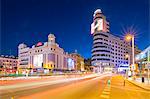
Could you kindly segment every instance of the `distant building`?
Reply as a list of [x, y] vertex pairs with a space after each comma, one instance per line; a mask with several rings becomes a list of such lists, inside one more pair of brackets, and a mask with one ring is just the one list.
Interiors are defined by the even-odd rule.
[[88, 59], [84, 59], [85, 67], [85, 71], [88, 71], [93, 72], [93, 70], [95, 67], [96, 66], [92, 66], [91, 62], [91, 58], [86, 58]]
[[71, 53], [71, 55], [73, 55], [76, 59], [76, 70], [79, 71], [84, 71], [85, 70], [84, 63], [84, 59], [81, 55], [76, 52], [75, 53]]
[[135, 62], [138, 63], [139, 67], [139, 70], [143, 70], [148, 69], [148, 66], [150, 69], [150, 46], [149, 46], [140, 53], [135, 56]]
[[[131, 47], [130, 43], [129, 43], [122, 39], [110, 33], [109, 28], [110, 28], [109, 23], [104, 15], [100, 9], [97, 9], [94, 13], [93, 17], [93, 21], [91, 25], [91, 34], [93, 35], [93, 39], [92, 56], [92, 65], [96, 67], [97, 67], [96, 72], [107, 71], [111, 71], [116, 68], [116, 71], [118, 67], [123, 64], [131, 64], [128, 62], [132, 61], [131, 55], [132, 57]], [[136, 46], [135, 49], [135, 54], [139, 53], [140, 51]], [[126, 56], [127, 54], [130, 55], [130, 59], [127, 59]]]
[[1, 55], [0, 58], [0, 74], [12, 74], [16, 73], [17, 69], [18, 62], [18, 58], [13, 56], [7, 56]]
[[48, 37], [48, 42], [43, 42], [45, 43], [39, 42], [31, 47], [33, 48], [28, 47], [25, 43], [19, 44], [18, 49], [19, 67], [20, 72], [26, 72], [24, 71], [29, 70], [31, 74], [32, 73], [49, 72], [49, 70], [57, 71], [74, 70], [76, 69], [76, 58], [70, 54], [69, 54], [66, 52], [61, 48], [59, 46], [55, 41], [55, 36], [53, 34], [49, 34]]

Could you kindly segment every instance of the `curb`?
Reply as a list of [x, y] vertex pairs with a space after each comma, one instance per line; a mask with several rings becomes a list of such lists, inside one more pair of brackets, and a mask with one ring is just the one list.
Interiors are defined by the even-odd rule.
[[127, 79], [126, 79], [128, 82], [132, 84], [145, 90], [150, 91], [150, 88], [148, 88], [141, 86], [135, 82], [131, 81]]

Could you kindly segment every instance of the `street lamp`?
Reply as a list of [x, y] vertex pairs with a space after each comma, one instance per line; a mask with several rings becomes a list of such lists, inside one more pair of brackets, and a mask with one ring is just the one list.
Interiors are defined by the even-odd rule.
[[132, 43], [132, 64], [133, 74], [134, 76], [135, 65], [134, 67], [135, 63], [135, 61], [134, 57], [135, 59], [134, 54], [134, 35], [128, 34], [125, 36], [125, 40], [127, 41], [131, 41]]

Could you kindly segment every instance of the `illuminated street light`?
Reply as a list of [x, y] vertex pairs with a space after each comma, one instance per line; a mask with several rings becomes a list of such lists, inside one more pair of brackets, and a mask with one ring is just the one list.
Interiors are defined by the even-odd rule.
[[130, 33], [125, 36], [125, 40], [129, 42], [131, 41], [132, 43], [132, 66], [133, 74], [134, 76], [135, 65], [134, 67], [135, 63], [135, 61], [134, 57], [135, 59], [134, 54], [134, 35], [131, 35]]
[[131, 40], [133, 36], [131, 34], [127, 34], [125, 38], [126, 41], [131, 41]]

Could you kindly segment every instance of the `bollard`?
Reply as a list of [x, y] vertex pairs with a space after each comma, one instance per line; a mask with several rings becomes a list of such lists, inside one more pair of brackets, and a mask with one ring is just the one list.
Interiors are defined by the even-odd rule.
[[109, 87], [111, 83], [110, 78], [107, 82], [107, 84]]
[[144, 77], [142, 77], [142, 83], [144, 83]]

